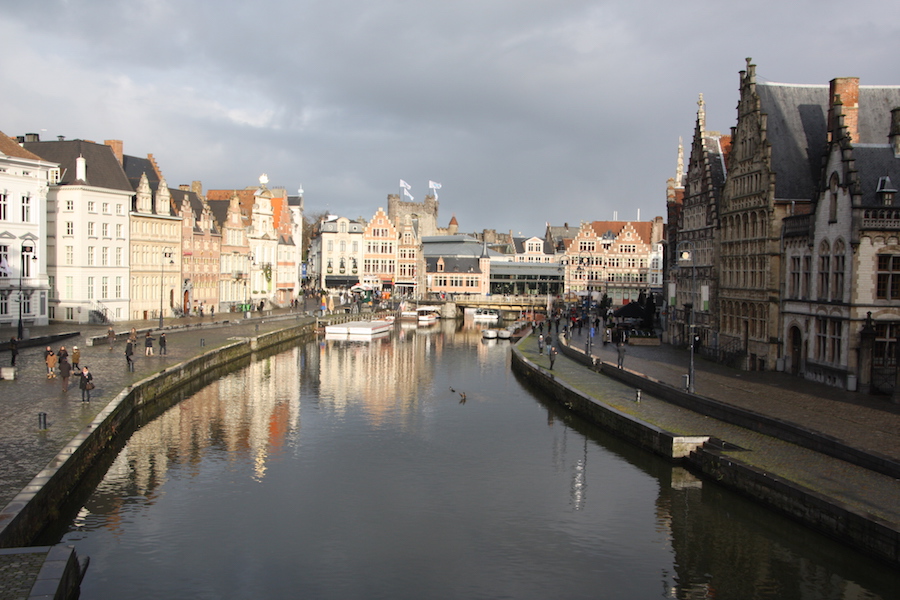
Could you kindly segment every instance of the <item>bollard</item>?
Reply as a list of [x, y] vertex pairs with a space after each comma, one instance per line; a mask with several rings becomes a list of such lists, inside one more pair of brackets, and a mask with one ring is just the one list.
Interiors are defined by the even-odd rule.
[[38, 426], [40, 430], [47, 430], [47, 413], [43, 412], [39, 412], [38, 417]]
[[689, 390], [690, 388], [690, 375], [688, 374], [684, 374], [683, 377], [683, 385], [685, 390]]
[[203, 347], [205, 346], [205, 338], [201, 338], [200, 341], [200, 346]]
[[641, 398], [642, 390], [640, 389], [636, 389], [635, 401], [636, 403], [640, 403], [641, 402]]

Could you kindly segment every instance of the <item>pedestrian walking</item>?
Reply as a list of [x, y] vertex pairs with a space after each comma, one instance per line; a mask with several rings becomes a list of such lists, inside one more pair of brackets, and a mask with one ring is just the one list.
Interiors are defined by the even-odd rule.
[[620, 340], [617, 344], [617, 367], [621, 369], [623, 365], [626, 352], [626, 347], [624, 341]]
[[161, 333], [159, 339], [159, 350], [161, 356], [167, 355], [167, 341], [165, 333]]
[[116, 334], [112, 326], [109, 326], [107, 333], [107, 339], [110, 352], [113, 348], [114, 343], [116, 339]]
[[89, 370], [87, 366], [83, 366], [79, 384], [82, 394], [82, 402], [90, 402], [91, 398], [91, 392], [95, 387], [92, 374]]
[[65, 347], [66, 346], [60, 346], [60, 348], [57, 352], [58, 361], [60, 362], [64, 359], [68, 361], [68, 356], [69, 356], [68, 352]]
[[552, 337], [548, 334], [545, 341], [546, 342], [547, 352], [549, 356], [550, 349], [552, 342]]
[[555, 346], [551, 346], [549, 352], [550, 371], [554, 369], [553, 368], [558, 352]]
[[16, 366], [16, 361], [18, 354], [18, 340], [15, 336], [10, 339], [9, 345], [11, 357], [11, 366]]
[[126, 342], [125, 350], [126, 366], [129, 372], [134, 372], [134, 363], [132, 358], [134, 351], [134, 344], [130, 340]]
[[59, 365], [59, 372], [61, 380], [62, 386], [62, 392], [65, 393], [67, 392], [69, 381], [72, 371], [72, 366], [65, 357], [60, 360]]
[[76, 374], [80, 373], [80, 351], [78, 346], [73, 346], [73, 350], [71, 358], [72, 369]]
[[539, 335], [538, 342], [538, 347], [539, 355], [543, 354], [544, 343], [544, 339], [543, 335]]
[[145, 346], [145, 356], [153, 356], [153, 342], [155, 338], [152, 337], [149, 331], [146, 332], [144, 344]]
[[57, 364], [57, 356], [53, 351], [50, 346], [47, 346], [45, 352], [45, 362], [47, 366], [47, 378], [50, 379], [56, 377], [55, 369]]
[[129, 334], [128, 338], [133, 344], [137, 344], [137, 333], [135, 328], [132, 328]]

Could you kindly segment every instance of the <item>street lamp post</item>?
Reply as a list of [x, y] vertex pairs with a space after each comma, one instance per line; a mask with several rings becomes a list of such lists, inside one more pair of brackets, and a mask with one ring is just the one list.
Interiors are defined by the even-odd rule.
[[166, 247], [162, 249], [161, 256], [161, 267], [160, 290], [160, 300], [159, 323], [159, 330], [164, 327], [163, 317], [164, 307], [164, 268], [166, 258], [170, 259], [170, 265], [175, 263], [171, 260], [172, 252], [172, 247]]
[[17, 339], [21, 340], [24, 336], [23, 315], [24, 291], [24, 283], [26, 262], [25, 257], [26, 254], [32, 254], [32, 259], [36, 261], [36, 256], [34, 256], [34, 247], [30, 241], [22, 241], [20, 257], [21, 262], [20, 266], [19, 297], [19, 314], [17, 330]]
[[[677, 244], [676, 251], [680, 260], [690, 260], [691, 264], [691, 288], [690, 295], [691, 301], [684, 304], [685, 310], [688, 311], [688, 328], [690, 339], [690, 359], [688, 381], [688, 392], [693, 394], [695, 391], [695, 384], [694, 377], [695, 373], [694, 364], [695, 343], [694, 324], [694, 315], [695, 273], [696, 258], [695, 253], [695, 247], [692, 241], [684, 240]], [[691, 250], [680, 250], [684, 246], [688, 246]]]

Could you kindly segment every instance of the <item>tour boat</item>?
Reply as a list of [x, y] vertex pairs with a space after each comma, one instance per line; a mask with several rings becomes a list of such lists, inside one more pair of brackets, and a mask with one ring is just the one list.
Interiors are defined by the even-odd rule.
[[497, 322], [499, 319], [499, 314], [497, 310], [493, 309], [486, 309], [478, 308], [474, 314], [473, 319], [478, 322]]
[[482, 329], [482, 337], [485, 339], [494, 339], [498, 338], [498, 330], [494, 329]]
[[393, 322], [385, 320], [377, 320], [373, 321], [356, 321], [339, 324], [327, 325], [325, 328], [325, 335], [338, 336], [342, 335], [348, 337], [369, 337], [388, 332], [394, 326]]
[[440, 313], [440, 307], [436, 306], [419, 306], [416, 311], [418, 316], [417, 320], [420, 325], [427, 325], [436, 323]]
[[498, 330], [497, 329], [498, 338], [503, 339], [510, 339], [512, 336], [512, 332], [507, 328], [502, 328]]

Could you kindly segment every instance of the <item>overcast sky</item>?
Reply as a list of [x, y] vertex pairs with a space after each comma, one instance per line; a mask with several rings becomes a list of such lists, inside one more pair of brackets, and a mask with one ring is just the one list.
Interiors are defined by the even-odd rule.
[[0, 1], [0, 24], [5, 38], [0, 56], [0, 130], [11, 136], [39, 132], [43, 138], [122, 139], [127, 155], [155, 156], [170, 186], [201, 180], [205, 189], [244, 188], [267, 172], [271, 187], [304, 188], [307, 213], [325, 212], [369, 219], [405, 179], [416, 202], [425, 198], [429, 180], [439, 182], [440, 225], [456, 216], [462, 231], [496, 230], [541, 236], [546, 222], [568, 223], [665, 215], [665, 181], [675, 173], [679, 136], [690, 145], [700, 92], [706, 100], [708, 129], [726, 131], [735, 123], [740, 71], [751, 56], [760, 80], [826, 85], [834, 77], [859, 76], [863, 85], [900, 85], [900, 3], [879, 1], [781, 0], [755, 2], [635, 0], [595, 1], [480, 0], [404, 1], [215, 0], [43, 0], [38, 2]]

